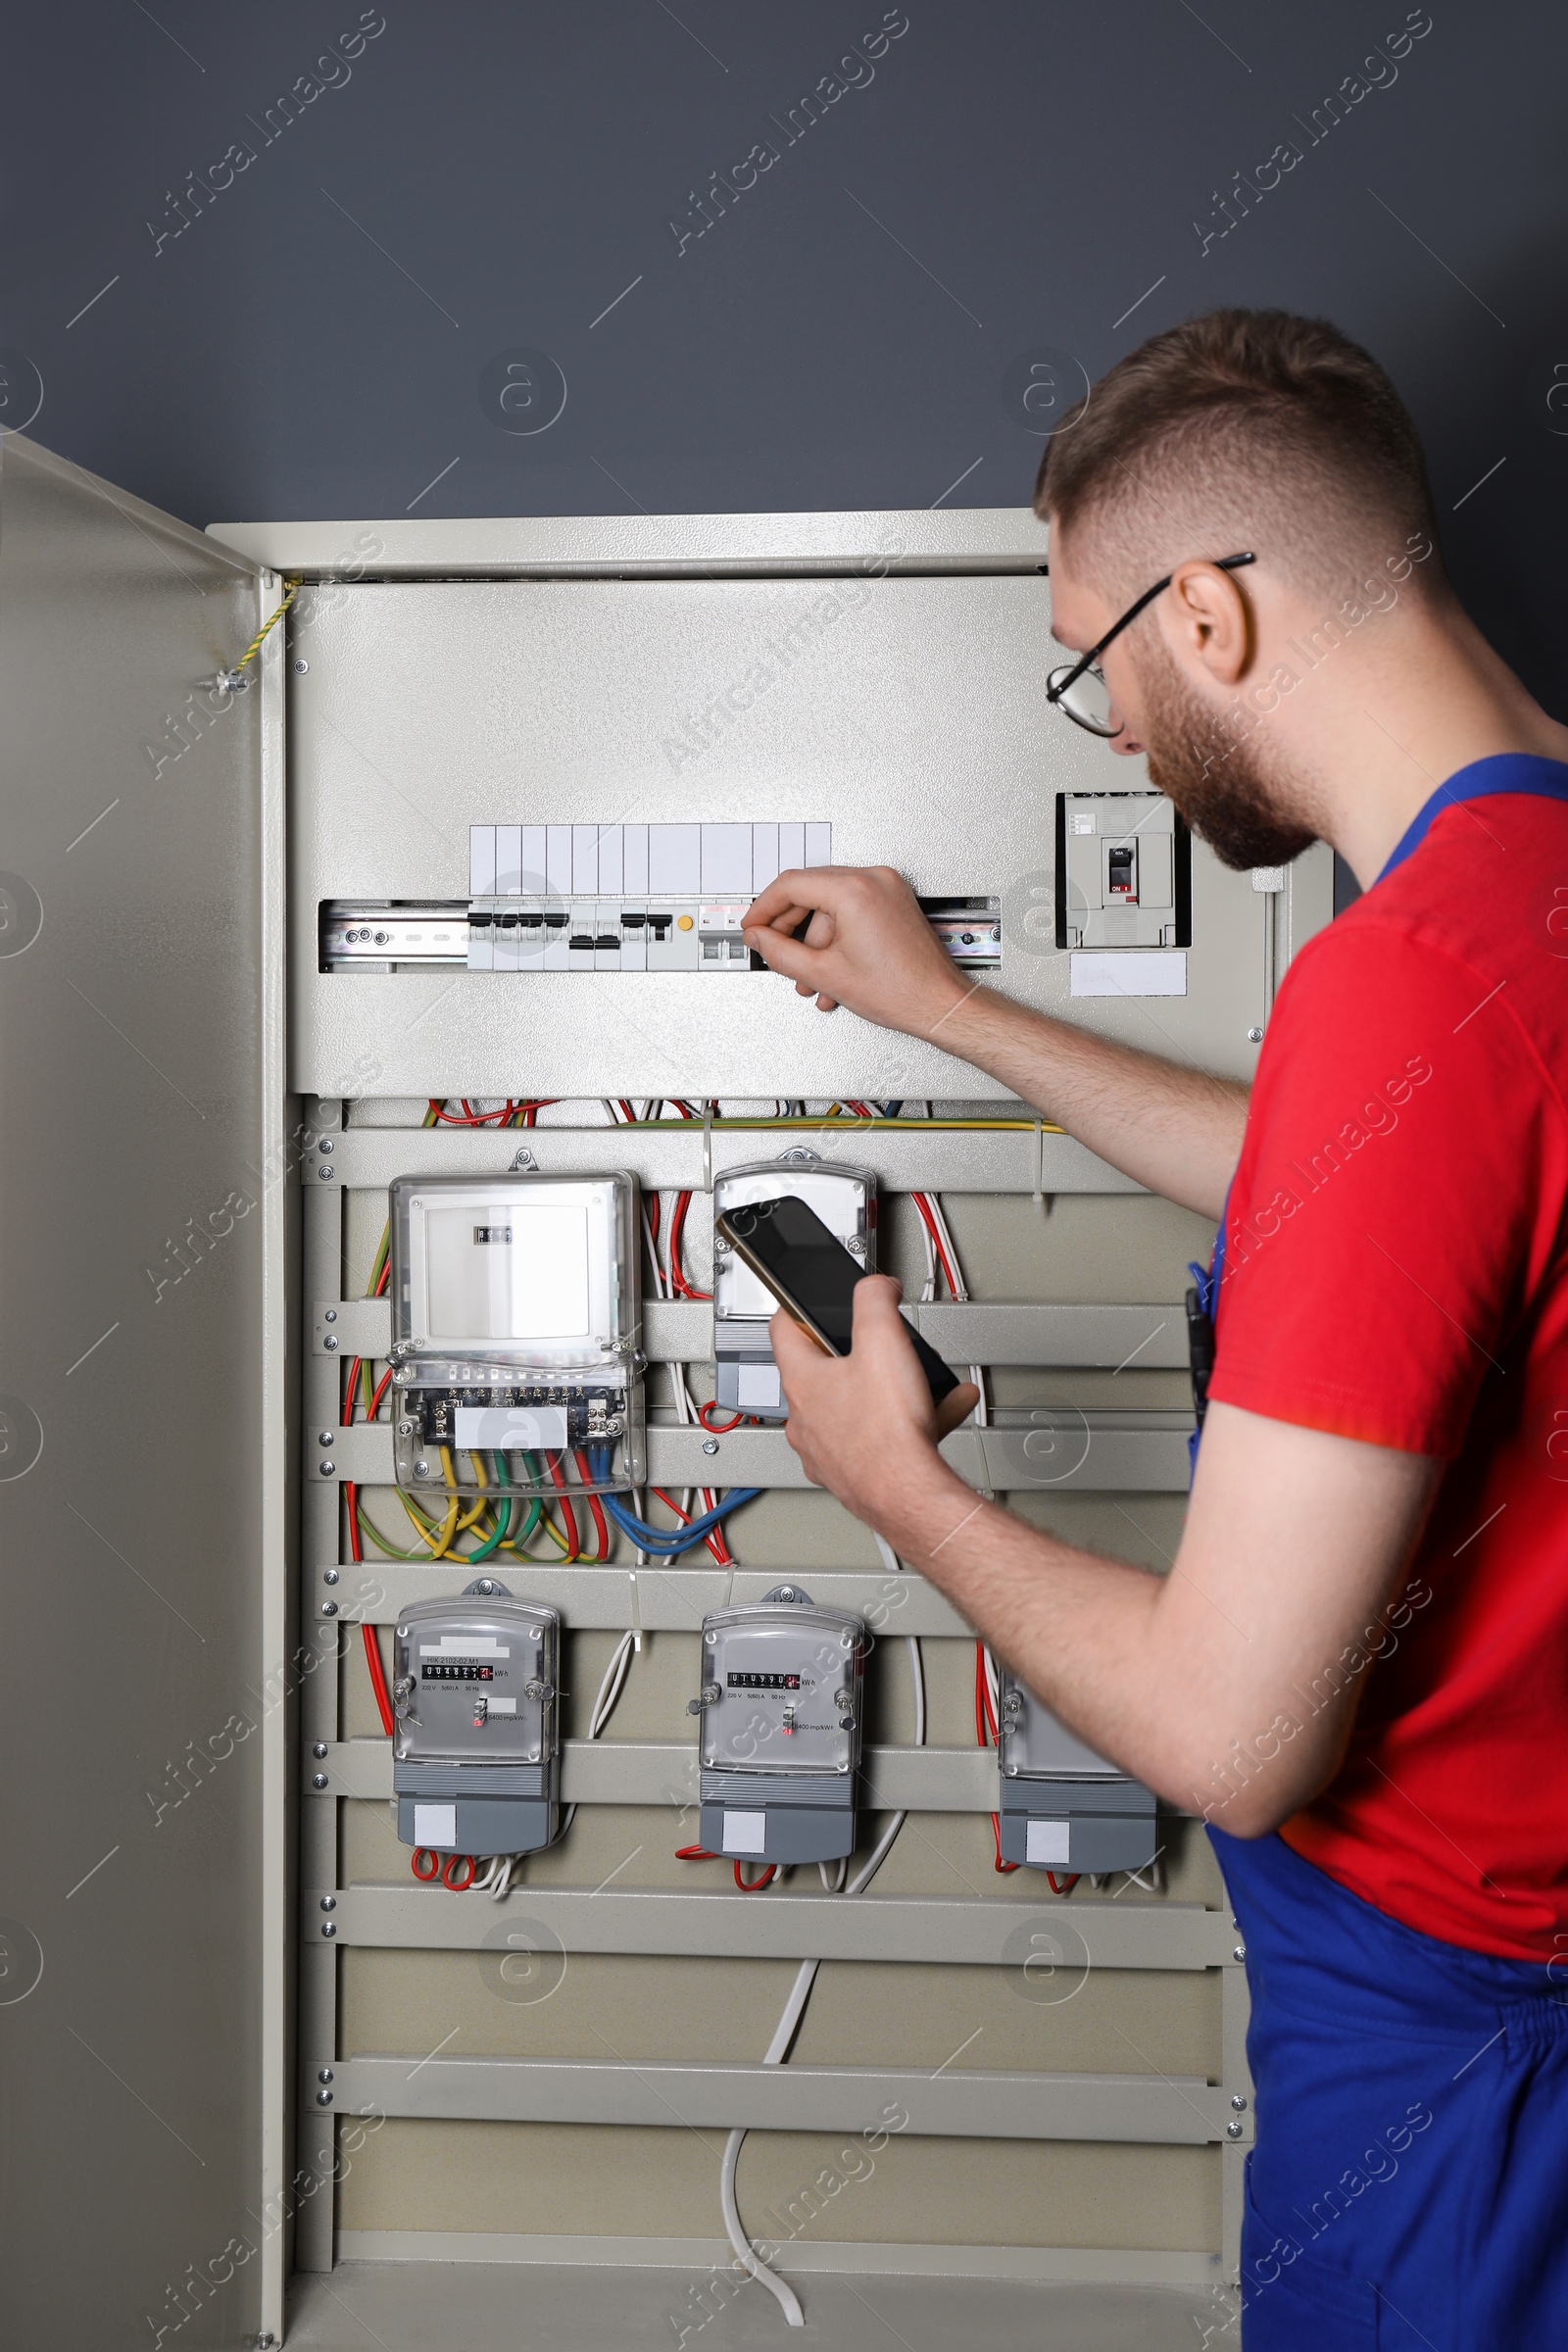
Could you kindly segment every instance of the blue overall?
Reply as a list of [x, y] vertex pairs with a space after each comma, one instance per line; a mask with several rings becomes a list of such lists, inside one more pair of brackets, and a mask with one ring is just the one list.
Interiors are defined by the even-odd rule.
[[[1246, 1951], [1252, 2014], [1247, 2048], [1256, 2093], [1258, 2142], [1248, 2161], [1241, 2276], [1243, 2352], [1568, 2352], [1568, 1942], [1549, 1965], [1509, 1960], [1437, 1940], [1380, 1912], [1296, 1854], [1276, 1834], [1246, 1841], [1209, 1826]], [[1538, 757], [1508, 754], [1463, 768], [1427, 801], [1382, 871], [1385, 876], [1411, 856], [1444, 807], [1505, 792], [1568, 800], [1568, 767]], [[1201, 1311], [1213, 1315], [1225, 1259], [1223, 1219], [1212, 1265], [1197, 1274]]]

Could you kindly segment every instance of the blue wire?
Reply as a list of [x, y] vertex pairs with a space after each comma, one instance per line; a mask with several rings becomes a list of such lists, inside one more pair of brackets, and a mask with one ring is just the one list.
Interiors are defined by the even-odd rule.
[[648, 1525], [611, 1494], [603, 1494], [600, 1499], [607, 1514], [640, 1548], [672, 1556], [702, 1542], [721, 1518], [738, 1506], [755, 1498], [760, 1490], [738, 1489], [730, 1492], [713, 1508], [675, 1530], [661, 1530]]
[[[713, 1508], [675, 1530], [663, 1530], [650, 1526], [612, 1494], [601, 1495], [602, 1506], [619, 1529], [630, 1537], [639, 1548], [671, 1556], [702, 1542], [719, 1520], [740, 1505], [755, 1498], [760, 1490], [731, 1490]], [[601, 1446], [587, 1448], [589, 1467], [595, 1482], [610, 1476], [611, 1448]]]

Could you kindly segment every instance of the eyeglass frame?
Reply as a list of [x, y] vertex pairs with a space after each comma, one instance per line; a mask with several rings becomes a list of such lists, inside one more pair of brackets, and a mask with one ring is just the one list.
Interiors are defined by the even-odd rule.
[[[1048, 684], [1046, 701], [1057, 707], [1077, 680], [1096, 665], [1106, 648], [1160, 594], [1169, 587], [1174, 577], [1174, 572], [1165, 575], [1130, 606], [1096, 644], [1084, 654], [1059, 682]], [[1256, 554], [1249, 552], [1213, 561], [1217, 568], [1233, 570], [1256, 562]], [[1088, 732], [1099, 734], [1098, 730], [1079, 717], [1068, 708], [1063, 714]]]

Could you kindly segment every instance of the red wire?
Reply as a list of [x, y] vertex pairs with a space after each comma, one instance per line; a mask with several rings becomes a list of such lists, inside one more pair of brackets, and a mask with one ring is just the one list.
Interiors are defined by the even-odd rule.
[[[611, 1549], [611, 1539], [599, 1495], [591, 1492], [587, 1497], [590, 1510], [595, 1525], [598, 1544], [598, 1557], [601, 1562], [609, 1560]], [[590, 1481], [592, 1474], [582, 1451], [575, 1451], [573, 1457], [580, 1475], [585, 1482]]]
[[[441, 1870], [442, 1884], [453, 1892], [464, 1892], [472, 1885], [475, 1875], [475, 1858], [469, 1854], [449, 1854]], [[459, 1882], [455, 1874], [466, 1867], [467, 1875]]]
[[[429, 1849], [417, 1845], [411, 1855], [411, 1870], [416, 1879], [424, 1884], [432, 1883], [439, 1875], [441, 1866], [439, 1856]], [[422, 1871], [419, 1867], [421, 1856], [432, 1864], [430, 1871]]]
[[675, 1858], [685, 1860], [722, 1858], [696, 1844], [675, 1849]]
[[580, 1548], [577, 1525], [566, 1491], [566, 1483], [560, 1468], [559, 1455], [550, 1452], [546, 1457], [552, 1479], [561, 1495], [561, 1508], [565, 1525], [570, 1546], [570, 1554], [575, 1558]]
[[716, 1408], [716, 1399], [710, 1399], [698, 1407], [698, 1419], [704, 1428], [718, 1434], [724, 1434], [736, 1427], [746, 1416], [737, 1411], [725, 1422], [718, 1424], [711, 1423], [708, 1418], [709, 1413]]
[[958, 1287], [938, 1227], [925, 1195], [916, 1192], [911, 1197], [932, 1240], [937, 1255], [951, 1292], [956, 1298]]
[[374, 1697], [386, 1736], [393, 1737], [395, 1721], [375, 1629], [369, 1621], [363, 1621], [362, 1630], [367, 1666]]
[[[705, 1543], [719, 1565], [734, 1565], [722, 1542], [721, 1530], [715, 1526], [708, 1535]], [[656, 1487], [652, 1491], [684, 1526], [690, 1524], [690, 1515], [674, 1502], [669, 1494]]]
[[671, 1287], [681, 1296], [692, 1300], [708, 1300], [713, 1296], [692, 1286], [685, 1275], [681, 1260], [681, 1247], [684, 1222], [692, 1196], [690, 1192], [681, 1192], [677, 1197], [671, 1216], [668, 1242], [666, 1251]]
[[1081, 1873], [1068, 1874], [1059, 1885], [1054, 1872], [1048, 1870], [1047, 1875], [1049, 1885], [1053, 1892], [1058, 1895], [1067, 1894], [1077, 1883]]
[[769, 1865], [756, 1881], [748, 1882], [743, 1875], [742, 1863], [737, 1859], [734, 1864], [734, 1878], [737, 1888], [746, 1893], [763, 1890], [777, 1875], [777, 1865]]

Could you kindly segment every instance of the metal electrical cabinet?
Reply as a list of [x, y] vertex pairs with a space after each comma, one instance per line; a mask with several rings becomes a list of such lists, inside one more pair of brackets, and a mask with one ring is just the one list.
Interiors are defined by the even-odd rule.
[[[410, 1879], [360, 1627], [421, 1674], [460, 1682], [464, 1721], [505, 1723], [504, 1599], [475, 1635], [472, 1558], [353, 1560], [345, 1488], [383, 1503], [400, 1476], [390, 1423], [344, 1425], [345, 1365], [393, 1347], [375, 1247], [397, 1180], [618, 1176], [689, 1207], [694, 1292], [704, 1287], [714, 1180], [787, 1152], [859, 1170], [879, 1194], [878, 1260], [919, 1288], [914, 1197], [945, 1196], [974, 1292], [911, 1309], [941, 1353], [989, 1369], [989, 1418], [947, 1441], [960, 1473], [1044, 1523], [1155, 1569], [1174, 1547], [1186, 1479], [1181, 1288], [1202, 1225], [1153, 1200], [941, 1051], [808, 1006], [737, 951], [736, 915], [773, 858], [897, 864], [975, 979], [1154, 1050], [1246, 1075], [1289, 956], [1331, 912], [1326, 852], [1282, 874], [1231, 875], [1149, 800], [1144, 774], [1051, 714], [1045, 532], [1022, 512], [184, 527], [12, 435], [0, 442], [0, 665], [7, 719], [0, 979], [7, 1109], [0, 1233], [0, 1495], [15, 1673], [0, 1973], [9, 2313], [19, 2343], [270, 2345], [285, 2337], [285, 2279], [359, 2255], [443, 2262], [443, 2310], [461, 2320], [466, 2261], [643, 2265], [680, 2341], [729, 2262], [710, 2147], [745, 2129], [740, 2204], [789, 2271], [1216, 2285], [1234, 2266], [1250, 2112], [1233, 1923], [1196, 1825], [1160, 1815], [1164, 1880], [1054, 1894], [1039, 1871], [993, 1868], [998, 1751], [974, 1741], [975, 1645], [954, 1610], [805, 1481], [776, 1424], [705, 1432], [672, 1410], [676, 1367], [713, 1379], [713, 1317], [700, 1297], [643, 1297], [648, 1486], [762, 1490], [730, 1526], [737, 1563], [638, 1561], [623, 1536], [602, 1565], [507, 1554], [496, 1594], [559, 1628], [560, 1737], [538, 1836], [503, 1900]], [[698, 1832], [702, 1625], [787, 1589], [868, 1630], [858, 1854], [891, 1807], [909, 1817], [873, 1892], [851, 1896], [808, 1872], [753, 1900], [672, 1848]], [[843, 2133], [899, 2152], [808, 2227], [780, 2221]], [[425, 1125], [429, 1102], [550, 1101], [530, 1130]], [[789, 2063], [760, 2062], [798, 1963], [826, 1964]], [[605, 1099], [691, 1100], [691, 1118], [608, 1128]], [[234, 689], [231, 673], [288, 576], [304, 583]], [[458, 1608], [437, 1665], [416, 1668], [411, 1629]], [[929, 1729], [914, 1738], [905, 1636], [920, 1642]], [[606, 1723], [586, 1697], [620, 1658]]]

